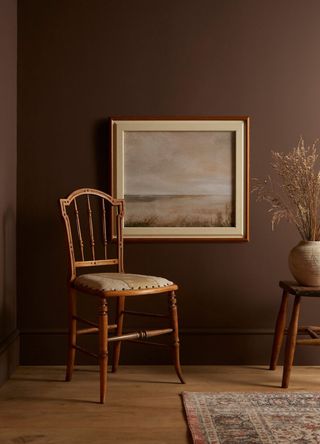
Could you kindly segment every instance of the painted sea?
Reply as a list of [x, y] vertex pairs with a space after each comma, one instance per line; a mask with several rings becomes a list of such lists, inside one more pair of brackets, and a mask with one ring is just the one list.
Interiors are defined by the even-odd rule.
[[231, 197], [224, 195], [125, 195], [125, 226], [130, 227], [227, 227], [234, 226], [234, 205]]

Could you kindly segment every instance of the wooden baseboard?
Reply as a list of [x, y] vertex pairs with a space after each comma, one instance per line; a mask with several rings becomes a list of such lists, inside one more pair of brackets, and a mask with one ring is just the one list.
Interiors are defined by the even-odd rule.
[[[273, 329], [212, 329], [208, 328], [200, 329], [182, 329], [180, 330], [181, 350], [181, 360], [184, 365], [269, 365], [273, 336]], [[20, 361], [22, 365], [65, 365], [67, 353], [67, 331], [63, 329], [56, 330], [50, 329], [33, 330], [25, 330], [20, 333], [21, 349]], [[158, 365], [171, 363], [171, 357], [167, 350], [136, 344], [130, 344], [124, 343], [122, 349], [121, 364], [151, 364]], [[320, 365], [320, 355], [314, 347], [298, 347], [295, 358], [295, 365]], [[97, 338], [94, 334], [81, 339], [81, 343], [93, 351], [97, 351]], [[96, 359], [78, 354], [77, 359], [77, 364], [96, 364]]]
[[14, 331], [10, 333], [7, 337], [0, 341], [0, 386], [8, 379], [13, 372], [17, 366], [19, 362], [19, 332], [16, 328]]
[[[274, 332], [273, 329], [250, 329], [214, 328], [180, 328], [180, 335], [273, 335]], [[21, 331], [21, 335], [39, 335], [37, 334], [46, 335], [67, 335], [67, 329], [27, 329]]]

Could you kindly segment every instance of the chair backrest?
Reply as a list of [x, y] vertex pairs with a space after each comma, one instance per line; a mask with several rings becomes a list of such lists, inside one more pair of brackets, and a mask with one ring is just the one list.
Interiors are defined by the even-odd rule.
[[60, 205], [62, 214], [65, 224], [69, 253], [71, 281], [77, 276], [77, 269], [81, 267], [114, 266], [116, 265], [119, 272], [123, 272], [123, 229], [124, 201], [112, 198], [111, 196], [98, 190], [86, 188], [76, 190], [65, 199], [60, 199]]

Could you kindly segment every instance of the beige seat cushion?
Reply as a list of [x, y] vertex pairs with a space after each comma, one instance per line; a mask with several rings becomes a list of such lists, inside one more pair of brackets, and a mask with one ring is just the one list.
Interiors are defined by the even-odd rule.
[[174, 284], [173, 282], [161, 277], [150, 276], [134, 274], [120, 273], [92, 273], [78, 276], [74, 282], [75, 287], [84, 287], [92, 290], [103, 291], [110, 291], [133, 290], [148, 289], [166, 287]]

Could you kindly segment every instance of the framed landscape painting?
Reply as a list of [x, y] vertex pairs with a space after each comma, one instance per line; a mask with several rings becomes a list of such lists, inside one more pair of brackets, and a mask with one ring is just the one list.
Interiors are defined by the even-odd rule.
[[245, 241], [249, 239], [248, 227], [249, 199], [248, 193], [249, 181], [249, 117], [175, 118], [137, 118], [120, 117], [111, 119], [111, 133], [113, 176], [113, 197], [125, 199], [124, 238], [135, 240], [170, 240]]

